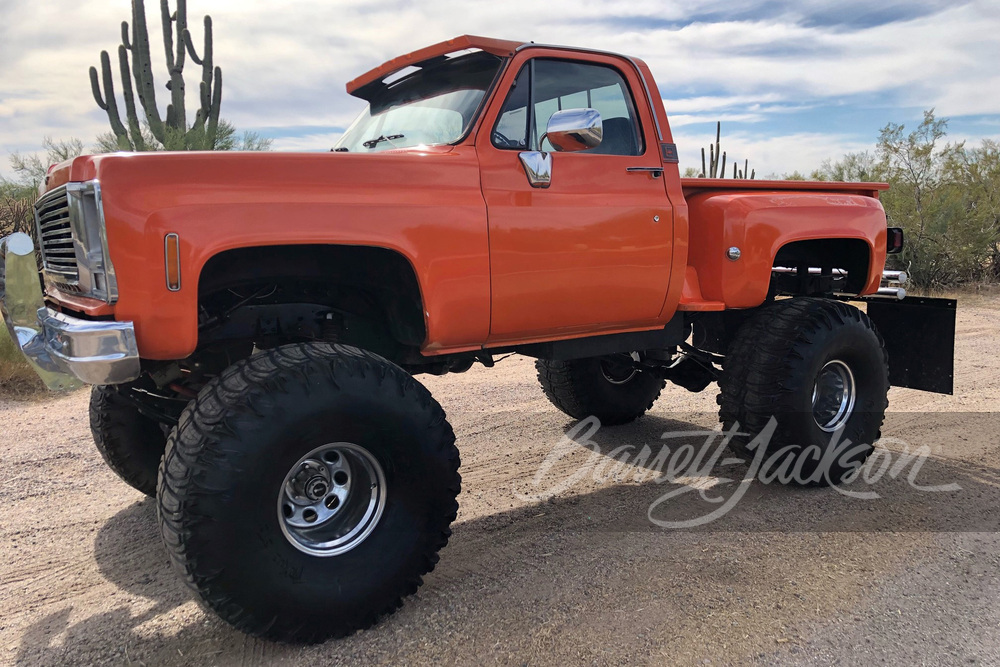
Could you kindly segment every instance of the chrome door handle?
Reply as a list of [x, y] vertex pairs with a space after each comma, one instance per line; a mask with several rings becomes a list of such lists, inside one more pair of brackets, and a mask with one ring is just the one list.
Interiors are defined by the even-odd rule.
[[658, 178], [662, 176], [664, 170], [663, 167], [627, 167], [626, 170], [628, 172], [634, 172], [649, 173], [652, 178]]

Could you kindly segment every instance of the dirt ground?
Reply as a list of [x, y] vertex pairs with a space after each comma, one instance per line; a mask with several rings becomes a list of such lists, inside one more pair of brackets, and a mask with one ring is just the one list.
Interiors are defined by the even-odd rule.
[[[877, 498], [850, 497], [829, 489], [799, 489], [734, 482], [746, 469], [720, 459], [711, 475], [655, 482], [648, 462], [614, 473], [615, 459], [563, 441], [574, 422], [548, 404], [537, 385], [531, 360], [514, 356], [489, 369], [425, 380], [453, 423], [463, 457], [461, 513], [437, 568], [397, 614], [350, 638], [310, 647], [269, 644], [237, 633], [196, 604], [169, 565], [155, 525], [154, 503], [124, 485], [106, 468], [90, 440], [84, 392], [44, 403], [0, 403], [0, 663], [80, 665], [575, 664], [1000, 664], [1000, 413], [1000, 301], [971, 300], [959, 309], [955, 395], [946, 397], [893, 388], [884, 435], [895, 438], [881, 457], [890, 473], [855, 482], [849, 489], [879, 494]], [[605, 454], [617, 448], [634, 459], [641, 447], [686, 442], [709, 451], [701, 435], [673, 436], [716, 426], [715, 386], [698, 395], [670, 386], [648, 415], [629, 427], [603, 428], [591, 438]], [[720, 507], [709, 499], [744, 493], [733, 509], [714, 521], [681, 530], [651, 523], [697, 519]], [[918, 471], [899, 454], [922, 444], [933, 449]], [[555, 497], [536, 497], [557, 486]]]

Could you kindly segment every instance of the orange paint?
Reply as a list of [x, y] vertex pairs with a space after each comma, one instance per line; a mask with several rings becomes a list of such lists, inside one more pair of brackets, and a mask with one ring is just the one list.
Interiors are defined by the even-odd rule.
[[[348, 83], [349, 91], [381, 79], [399, 68], [459, 49], [479, 48], [509, 59], [499, 81], [468, 136], [455, 146], [421, 147], [375, 153], [194, 153], [118, 154], [77, 158], [51, 171], [48, 187], [98, 178], [101, 183], [110, 254], [118, 277], [120, 299], [114, 306], [50, 290], [49, 299], [67, 311], [134, 322], [141, 356], [150, 359], [179, 359], [192, 353], [198, 344], [198, 281], [204, 265], [216, 254], [240, 247], [305, 244], [336, 244], [380, 247], [400, 253], [415, 270], [423, 300], [427, 337], [421, 349], [427, 355], [661, 327], [679, 310], [715, 310], [758, 306], [766, 294], [775, 252], [791, 240], [858, 237], [869, 245], [872, 259], [866, 293], [877, 289], [885, 257], [885, 216], [876, 196], [887, 185], [681, 179], [677, 164], [662, 162], [660, 144], [673, 142], [661, 100], [647, 67], [641, 61], [605, 54], [465, 36], [394, 59]], [[553, 153], [552, 185], [547, 189], [530, 188], [516, 151], [494, 148], [489, 135], [511, 83], [523, 63], [533, 57], [581, 60], [616, 67], [631, 88], [643, 134], [643, 156]], [[164, 237], [178, 233], [182, 289], [169, 292], [165, 272]], [[663, 167], [662, 177], [625, 171], [632, 166]], [[742, 248], [742, 259], [733, 263], [724, 254], [731, 244]]]

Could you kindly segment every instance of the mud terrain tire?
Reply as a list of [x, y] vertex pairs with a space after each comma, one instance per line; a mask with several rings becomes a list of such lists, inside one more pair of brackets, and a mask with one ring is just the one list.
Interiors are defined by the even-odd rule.
[[137, 407], [119, 392], [125, 388], [113, 386], [93, 386], [91, 393], [89, 412], [91, 430], [96, 447], [109, 467], [126, 483], [148, 496], [156, 496], [157, 472], [164, 451], [167, 438], [159, 422], [140, 413]]
[[633, 421], [650, 409], [659, 396], [665, 384], [664, 380], [638, 370], [631, 371], [628, 367], [611, 358], [588, 358], [568, 361], [537, 360], [535, 365], [539, 382], [546, 396], [555, 407], [575, 419], [583, 419], [592, 415], [598, 417], [604, 425], [618, 425]]
[[[879, 435], [887, 404], [888, 378], [887, 357], [882, 339], [867, 316], [853, 306], [834, 300], [804, 297], [780, 300], [763, 308], [742, 326], [728, 351], [720, 384], [720, 419], [726, 431], [738, 424], [740, 432], [747, 434], [730, 440], [730, 448], [740, 457], [752, 461], [758, 449], [748, 447], [773, 416], [778, 424], [762, 455], [764, 459], [786, 448], [784, 456], [792, 457], [794, 476], [780, 476], [779, 482], [806, 485], [837, 485], [867, 460]], [[841, 400], [836, 386], [853, 386], [853, 401]], [[831, 443], [851, 444], [834, 457]], [[822, 400], [825, 393], [833, 396], [832, 408], [824, 409]]]
[[[202, 601], [239, 630], [276, 641], [314, 643], [369, 627], [398, 608], [422, 584], [422, 575], [432, 570], [451, 533], [460, 488], [459, 455], [444, 412], [428, 391], [403, 370], [375, 354], [347, 346], [316, 343], [281, 346], [234, 364], [207, 385], [186, 409], [170, 438], [160, 471], [158, 514], [161, 533], [173, 563]], [[356, 485], [362, 499], [384, 484], [384, 503], [371, 528], [342, 553], [332, 550], [309, 553], [290, 538], [286, 496], [298, 465], [323, 448], [339, 447], [380, 469], [380, 481]]]

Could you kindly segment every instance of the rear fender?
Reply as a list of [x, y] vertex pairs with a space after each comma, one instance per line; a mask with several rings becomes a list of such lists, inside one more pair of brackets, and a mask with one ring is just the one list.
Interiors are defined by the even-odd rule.
[[[727, 308], [749, 308], [759, 306], [767, 296], [775, 259], [782, 248], [795, 242], [829, 239], [856, 239], [866, 244], [870, 261], [861, 294], [870, 294], [878, 289], [886, 252], [886, 220], [884, 210], [876, 198], [853, 193], [772, 191], [708, 192], [694, 195], [688, 200], [691, 218], [689, 264], [695, 275], [689, 277], [704, 301], [717, 303]], [[739, 248], [739, 259], [730, 259], [726, 253], [731, 248]], [[839, 268], [838, 258], [830, 257], [830, 265]]]

